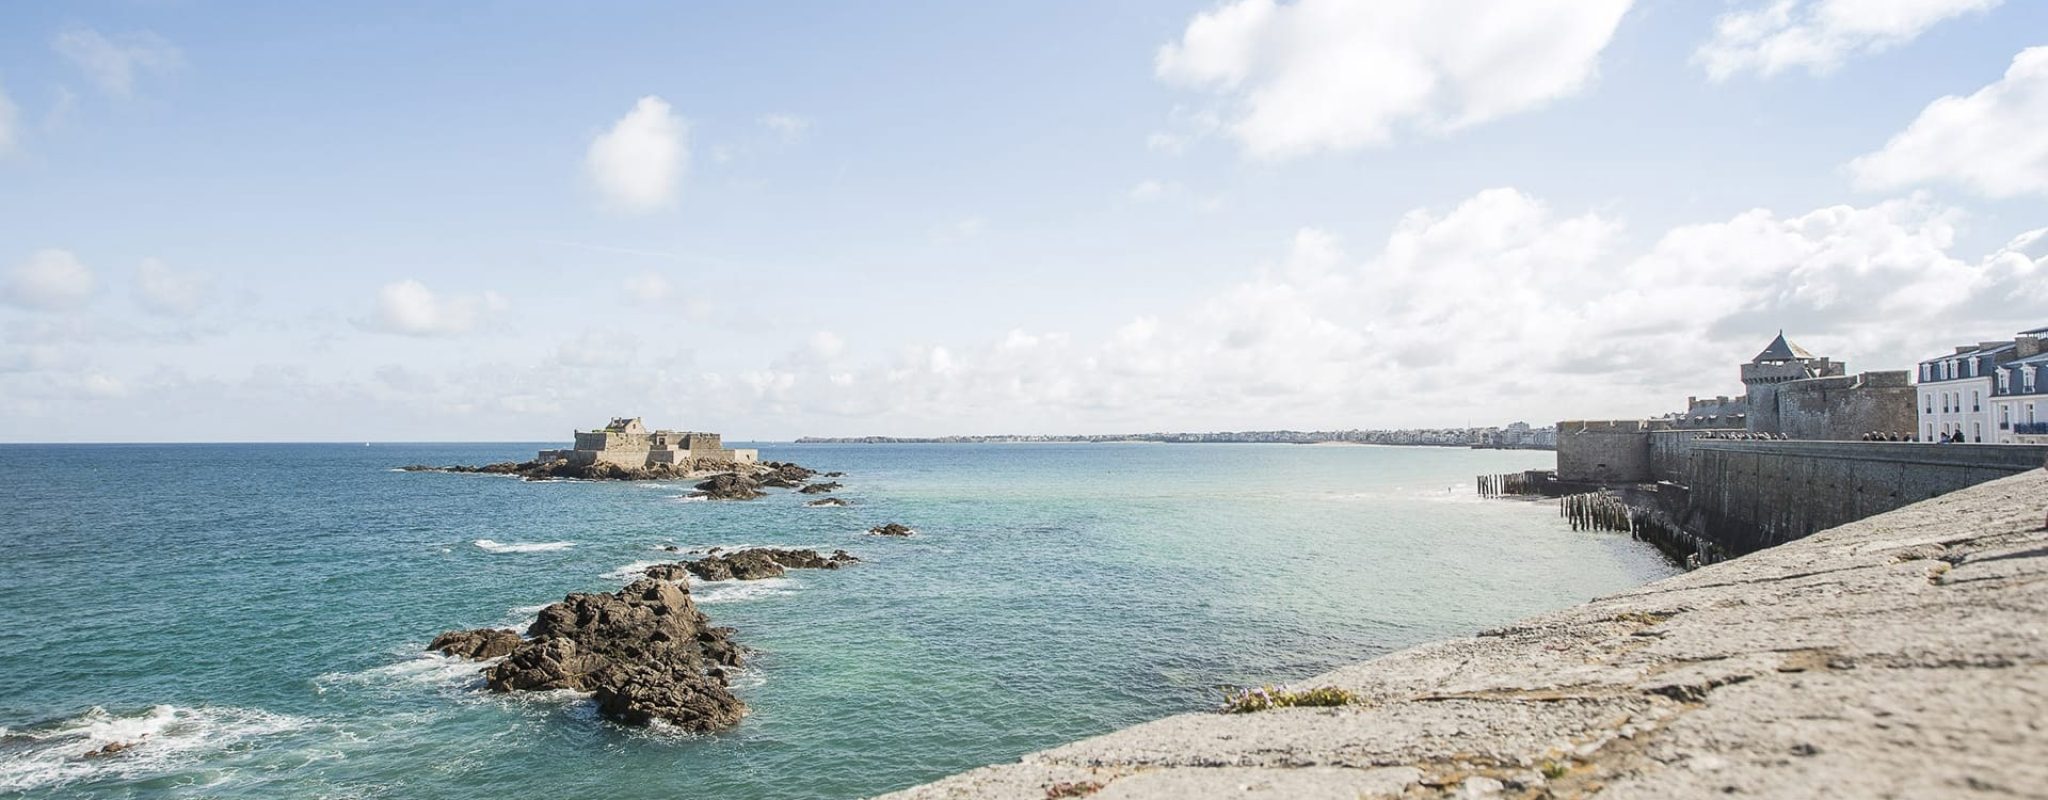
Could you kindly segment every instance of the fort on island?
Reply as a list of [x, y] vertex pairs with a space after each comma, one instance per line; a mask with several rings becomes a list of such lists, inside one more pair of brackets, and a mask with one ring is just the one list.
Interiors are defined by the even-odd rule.
[[754, 464], [758, 462], [758, 450], [725, 448], [719, 433], [666, 430], [648, 430], [639, 417], [613, 419], [602, 429], [575, 432], [573, 449], [540, 450], [535, 461], [540, 463], [566, 461], [573, 467], [589, 467], [600, 464], [609, 464], [627, 468], [643, 468], [658, 465], [668, 465], [680, 471], [688, 471], [700, 465], [717, 464]]

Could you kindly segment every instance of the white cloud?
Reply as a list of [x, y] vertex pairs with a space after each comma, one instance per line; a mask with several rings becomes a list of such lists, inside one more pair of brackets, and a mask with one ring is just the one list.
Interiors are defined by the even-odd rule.
[[108, 37], [88, 28], [73, 28], [60, 33], [52, 43], [54, 49], [81, 69], [107, 93], [124, 97], [132, 93], [138, 73], [164, 73], [183, 64], [181, 51], [162, 37], [146, 30]]
[[783, 425], [830, 426], [820, 433], [907, 433], [1229, 429], [1250, 425], [1361, 426], [1496, 424], [1519, 413], [1539, 422], [1567, 417], [1660, 413], [1676, 409], [1687, 395], [1739, 391], [1735, 370], [1782, 326], [1803, 344], [1864, 369], [1898, 369], [1949, 343], [2010, 333], [2048, 302], [2048, 232], [2029, 232], [1988, 257], [1968, 260], [1952, 252], [1961, 213], [1918, 195], [1860, 207], [1835, 206], [1789, 215], [1762, 209], [1664, 231], [1643, 247], [1628, 248], [1621, 220], [1595, 213], [1564, 214], [1515, 189], [1492, 189], [1449, 207], [1411, 210], [1377, 248], [1355, 255], [1335, 231], [1305, 228], [1248, 278], [1182, 307], [1153, 309], [1090, 341], [1062, 333], [1006, 329], [902, 350], [879, 364], [823, 359], [813, 350], [741, 376], [734, 414], [755, 402], [773, 407]]
[[508, 302], [495, 292], [485, 291], [479, 295], [446, 297], [438, 295], [419, 281], [409, 279], [384, 285], [379, 291], [377, 313], [364, 327], [389, 333], [413, 336], [438, 336], [464, 333], [474, 329], [486, 315], [505, 309]]
[[647, 212], [671, 206], [689, 166], [688, 123], [673, 112], [669, 104], [654, 95], [640, 98], [635, 107], [592, 141], [586, 155], [586, 166], [589, 176], [609, 204], [626, 211]]
[[155, 313], [171, 316], [192, 316], [206, 303], [209, 282], [203, 275], [174, 270], [156, 258], [145, 258], [137, 269], [137, 299], [145, 309]]
[[70, 251], [52, 248], [38, 251], [8, 271], [4, 283], [0, 283], [0, 300], [19, 307], [40, 310], [55, 310], [73, 308], [83, 305], [93, 294], [95, 280], [91, 270]]
[[18, 146], [18, 132], [19, 118], [18, 109], [6, 93], [4, 86], [0, 86], [0, 156], [5, 156], [15, 151]]
[[801, 139], [811, 129], [812, 123], [808, 118], [792, 114], [782, 113], [766, 114], [760, 118], [760, 123], [771, 130], [785, 143], [792, 143]]
[[811, 337], [808, 343], [810, 353], [818, 359], [824, 361], [830, 361], [844, 355], [847, 349], [847, 344], [843, 338], [831, 331], [817, 331]]
[[623, 285], [632, 302], [643, 304], [659, 304], [668, 300], [673, 295], [673, 284], [659, 272], [647, 271], [628, 278]]
[[[1272, 0], [1237, 0], [1191, 19], [1180, 41], [1162, 46], [1155, 60], [1156, 75], [1171, 83], [1210, 90], [1226, 97], [1232, 107], [1224, 126], [1250, 156], [1281, 158], [1389, 144], [1403, 128], [1436, 135], [1533, 109], [1580, 91], [1596, 76], [1599, 57], [1632, 0], [1523, 0], [1509, 4], [1472, 0], [1304, 0], [1284, 5]], [[1154, 134], [1151, 145], [1170, 152], [1186, 147], [1182, 134]]]
[[1876, 53], [1911, 41], [1940, 22], [1971, 13], [1981, 13], [1999, 5], [2003, 0], [1769, 0], [1746, 9], [1727, 13], [1716, 19], [1714, 36], [1694, 53], [1694, 62], [1703, 66], [1714, 81], [1722, 81], [1746, 71], [1767, 77], [1800, 66], [1817, 75], [1831, 71], [1853, 56]]
[[1934, 101], [1903, 131], [1890, 139], [1883, 149], [1853, 160], [1847, 169], [1858, 184], [1868, 188], [1890, 188], [1919, 183], [1957, 182], [1987, 196], [2048, 195], [2048, 47], [2035, 47], [2019, 52], [2002, 79], [1968, 96], [1947, 96]]

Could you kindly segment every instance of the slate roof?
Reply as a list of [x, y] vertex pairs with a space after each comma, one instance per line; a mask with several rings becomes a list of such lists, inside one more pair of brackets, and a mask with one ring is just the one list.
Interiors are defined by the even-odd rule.
[[1754, 358], [1752, 363], [1772, 361], [1786, 361], [1815, 358], [1811, 353], [1787, 340], [1781, 330], [1776, 338], [1760, 353]]

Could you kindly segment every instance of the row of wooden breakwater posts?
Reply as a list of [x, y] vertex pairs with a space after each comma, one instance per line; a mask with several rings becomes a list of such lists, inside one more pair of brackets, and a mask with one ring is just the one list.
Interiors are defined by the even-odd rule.
[[[1674, 560], [1690, 568], [1727, 559], [1730, 555], [1720, 547], [1670, 522], [1665, 516], [1632, 506], [1619, 496], [1609, 491], [1596, 491], [1558, 497], [1560, 516], [1567, 520], [1574, 531], [1604, 531], [1629, 533], [1632, 538], [1653, 544]], [[1477, 476], [1477, 490], [1480, 497], [1493, 498], [1507, 496], [1542, 494], [1536, 478], [1527, 472]]]

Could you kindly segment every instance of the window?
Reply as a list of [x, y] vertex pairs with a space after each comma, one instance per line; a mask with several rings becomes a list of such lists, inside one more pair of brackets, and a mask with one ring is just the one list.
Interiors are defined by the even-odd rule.
[[1983, 441], [1982, 432], [1982, 422], [1973, 422], [1972, 427], [1973, 434], [1972, 439], [1973, 442], [1981, 443]]
[[1981, 412], [1981, 391], [1972, 389], [1971, 394], [1972, 401], [1971, 408], [1971, 412]]
[[1926, 432], [1923, 439], [1927, 441], [1932, 441], [1936, 438], [1933, 423], [1928, 423], [1925, 427]]
[[1923, 363], [1920, 367], [1920, 380], [1924, 382], [1932, 379], [1931, 377], [1932, 373], [1931, 368], [1929, 365]]
[[1929, 414], [1933, 414], [1933, 405], [1934, 395], [1931, 393], [1923, 393], [1923, 399], [1924, 413]]
[[2001, 369], [1997, 371], [1997, 391], [2002, 393], [2011, 391], [2011, 370]]
[[2036, 366], [2029, 366], [2024, 373], [2024, 391], [2031, 393], [2036, 391], [2036, 378], [2040, 368]]

